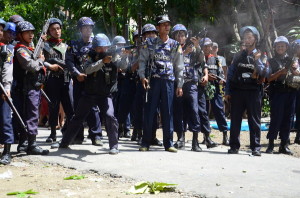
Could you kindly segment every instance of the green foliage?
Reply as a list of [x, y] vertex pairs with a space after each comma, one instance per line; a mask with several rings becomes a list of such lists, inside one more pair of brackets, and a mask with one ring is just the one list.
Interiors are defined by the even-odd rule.
[[18, 192], [11, 192], [6, 194], [6, 195], [11, 196], [12, 195], [16, 195], [16, 197], [20, 197], [20, 198], [24, 197], [28, 197], [28, 195], [34, 195], [39, 193], [40, 192], [36, 192], [31, 189], [23, 192], [16, 191]]
[[268, 98], [264, 98], [263, 100], [262, 111], [262, 117], [266, 117], [270, 115], [270, 108], [269, 99]]
[[84, 175], [71, 175], [73, 176], [65, 177], [64, 180], [80, 180], [86, 178]]
[[216, 88], [214, 84], [210, 82], [208, 82], [208, 83], [205, 87], [205, 92], [206, 100], [211, 100], [213, 98], [216, 91]]
[[286, 36], [291, 37], [294, 39], [300, 39], [300, 26], [294, 26], [296, 27], [292, 27], [290, 31], [286, 34]]
[[83, 175], [71, 175], [73, 176], [65, 177], [64, 180], [80, 180], [85, 178], [85, 176]]
[[137, 183], [129, 189], [127, 193], [132, 194], [144, 194], [148, 193], [157, 194], [161, 192], [166, 192], [174, 190], [174, 189], [177, 184], [173, 184], [158, 182], [140, 182], [138, 183]]

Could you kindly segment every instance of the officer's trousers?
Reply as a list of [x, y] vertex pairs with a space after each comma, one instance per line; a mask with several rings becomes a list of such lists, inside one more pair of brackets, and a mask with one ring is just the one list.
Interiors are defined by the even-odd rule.
[[[0, 97], [0, 143], [3, 144], [13, 144], [14, 142], [14, 136], [12, 124], [12, 114], [11, 109], [6, 101], [3, 100], [2, 97]], [[1, 95], [1, 91], [0, 94]]]
[[209, 119], [208, 114], [206, 108], [206, 103], [205, 90], [203, 86], [199, 85], [198, 88], [198, 111], [200, 119], [201, 131], [203, 133], [210, 133], [211, 131]]
[[62, 104], [64, 111], [66, 115], [66, 123], [68, 124], [70, 120], [74, 113], [73, 106], [73, 88], [74, 87], [70, 86], [70, 82], [64, 82], [64, 77], [63, 75], [57, 76], [50, 75], [47, 81], [46, 90], [46, 92], [51, 102], [51, 105], [47, 106], [49, 107], [49, 125], [53, 127], [57, 126], [58, 124], [59, 111], [60, 103]]
[[[102, 131], [101, 130], [101, 125], [99, 111], [97, 106], [95, 105], [89, 109], [90, 113], [88, 115], [86, 120], [88, 125], [89, 129], [89, 132], [92, 137], [97, 135], [101, 136]], [[74, 78], [73, 87], [74, 107], [74, 111], [76, 111], [78, 107], [79, 108], [84, 108], [79, 105], [79, 101], [82, 96], [83, 96], [84, 88], [84, 83], [80, 82], [79, 82], [75, 79]], [[81, 141], [83, 141], [84, 137], [84, 130], [83, 123], [85, 120], [83, 120], [80, 126], [80, 130], [76, 138], [77, 139]]]
[[236, 89], [232, 91], [231, 98], [231, 114], [230, 137], [230, 147], [233, 149], [240, 149], [240, 134], [242, 119], [243, 114], [246, 109], [247, 111], [248, 121], [250, 132], [250, 147], [252, 151], [259, 151], [261, 148], [260, 142], [261, 132], [260, 126], [261, 124], [261, 112], [262, 92], [260, 89], [254, 90], [236, 90]]
[[296, 103], [295, 112], [296, 118], [295, 127], [299, 132], [300, 130], [300, 90], [298, 90], [297, 92], [296, 99]]
[[79, 131], [80, 129], [81, 124], [88, 116], [91, 108], [96, 105], [99, 107], [101, 113], [105, 119], [105, 126], [106, 130], [109, 140], [109, 144], [110, 148], [118, 148], [118, 122], [114, 115], [114, 110], [111, 97], [100, 96], [90, 95], [83, 95], [80, 99], [79, 104], [81, 108], [77, 108], [74, 116], [71, 120], [68, 127], [66, 132], [63, 135], [62, 144], [64, 144], [69, 145], [73, 140]]
[[294, 116], [296, 101], [296, 91], [284, 92], [277, 92], [275, 91], [271, 96], [270, 100], [271, 116], [270, 124], [269, 129], [267, 136], [267, 138], [272, 140], [277, 139], [278, 132], [279, 134], [280, 132], [280, 137], [282, 142], [286, 143], [287, 142], [289, 138], [292, 121]]
[[147, 147], [151, 146], [153, 135], [153, 123], [156, 112], [158, 107], [160, 107], [161, 115], [162, 119], [163, 133], [163, 144], [166, 149], [173, 146], [173, 106], [174, 86], [174, 82], [169, 80], [158, 78], [152, 78], [150, 82], [150, 89], [148, 92], [148, 101], [145, 105], [144, 124], [142, 142], [142, 146]]
[[174, 102], [174, 131], [179, 132], [181, 133], [186, 131], [186, 124], [188, 124], [188, 130], [192, 132], [199, 132], [201, 131], [200, 118], [198, 112], [198, 88], [195, 82], [189, 81], [191, 82], [184, 83], [183, 88], [183, 96], [181, 97], [176, 97], [175, 95]]

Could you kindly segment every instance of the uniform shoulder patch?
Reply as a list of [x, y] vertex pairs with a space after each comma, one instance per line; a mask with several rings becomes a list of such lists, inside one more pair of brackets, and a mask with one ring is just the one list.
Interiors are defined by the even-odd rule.
[[24, 49], [20, 49], [20, 51], [19, 52], [22, 57], [26, 58], [30, 58], [31, 57], [29, 53]]

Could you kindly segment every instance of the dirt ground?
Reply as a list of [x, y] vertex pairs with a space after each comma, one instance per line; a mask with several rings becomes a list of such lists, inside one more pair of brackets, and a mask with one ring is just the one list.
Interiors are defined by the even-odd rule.
[[[140, 195], [126, 194], [127, 190], [137, 182], [131, 179], [121, 177], [116, 175], [95, 173], [96, 172], [81, 172], [77, 170], [66, 168], [56, 164], [49, 164], [31, 159], [25, 155], [14, 156], [12, 164], [7, 166], [0, 166], [0, 197], [17, 197], [15, 196], [6, 196], [6, 193], [17, 191], [25, 191], [31, 189], [40, 193], [30, 197], [47, 198], [53, 197], [60, 198], [70, 197], [75, 198], [88, 198], [111, 197], [115, 198], [138, 197], [140, 198], [145, 197], [180, 198], [201, 197], [195, 194], [188, 194], [183, 192], [179, 189], [176, 189], [175, 192], [161, 193], [157, 195], [144, 194]], [[241, 132], [241, 150], [249, 150], [249, 132]], [[212, 140], [218, 143], [222, 143], [222, 134], [216, 130], [213, 130], [211, 136]], [[294, 157], [300, 157], [300, 145], [296, 144], [293, 144], [288, 147], [294, 152]], [[268, 141], [267, 141], [266, 136], [267, 132], [262, 132], [261, 141], [263, 153], [266, 150]], [[64, 180], [64, 178], [72, 175], [85, 175], [86, 178], [82, 180]], [[8, 171], [12, 172], [12, 178], [8, 179], [1, 179], [1, 174]], [[190, 143], [192, 138], [192, 133], [186, 132], [186, 141]], [[278, 155], [277, 151], [280, 141], [276, 141], [275, 155]], [[157, 133], [159, 139], [162, 139], [162, 134], [161, 129]], [[295, 138], [295, 133], [291, 133], [292, 144]], [[199, 140], [201, 143], [202, 139], [202, 135], [200, 135]], [[174, 140], [176, 140], [176, 134], [174, 134]], [[205, 145], [199, 145], [204, 149]], [[134, 141], [133, 144], [137, 144]]]
[[[177, 198], [183, 197], [186, 198], [199, 197], [196, 195], [188, 194], [184, 193], [177, 189], [173, 192], [161, 193], [156, 195], [148, 194], [139, 195], [129, 194], [126, 193], [137, 181], [125, 178], [115, 175], [105, 174], [101, 174], [93, 172], [82, 172], [72, 169], [63, 167], [59, 165], [46, 163], [30, 159], [26, 156], [21, 157], [15, 157], [10, 165], [4, 166], [0, 166], [0, 176], [5, 172], [9, 171], [13, 174], [11, 179], [0, 179], [0, 197], [17, 197], [5, 195], [10, 192], [23, 191], [21, 192], [31, 189], [40, 193], [30, 196], [33, 198], [64, 198], [68, 197], [77, 198], [100, 198], [109, 197], [114, 198], [149, 197], [170, 198], [168, 197]], [[85, 178], [81, 180], [64, 180], [64, 178], [73, 175], [84, 175]]]

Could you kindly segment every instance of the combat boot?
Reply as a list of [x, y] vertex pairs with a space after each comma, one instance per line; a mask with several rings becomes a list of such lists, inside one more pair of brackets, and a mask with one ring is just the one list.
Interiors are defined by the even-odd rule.
[[202, 151], [201, 147], [199, 146], [198, 137], [198, 132], [193, 132], [192, 147], [191, 151], [200, 152]]
[[28, 144], [27, 155], [47, 155], [49, 154], [49, 150], [44, 150], [40, 147], [37, 145], [36, 140], [36, 135], [29, 135], [28, 140]]
[[290, 155], [293, 155], [293, 153], [288, 147], [288, 142], [281, 141], [281, 144], [279, 148], [279, 153]]
[[269, 139], [269, 142], [268, 147], [266, 151], [266, 153], [271, 154], [273, 153], [274, 147], [274, 140], [273, 139]]
[[120, 123], [119, 122], [118, 135], [118, 139], [124, 137], [124, 124]]
[[229, 141], [228, 134], [227, 133], [229, 132], [225, 131], [223, 133], [223, 139], [222, 144], [228, 146], [229, 146]]
[[22, 152], [26, 152], [28, 148], [28, 141], [26, 140], [21, 141], [20, 139], [18, 146], [17, 147], [17, 151], [18, 153]]
[[163, 146], [163, 143], [159, 140], [156, 138], [156, 128], [154, 132], [153, 130], [152, 137], [152, 144], [150, 145]]
[[185, 133], [183, 132], [177, 132], [178, 139], [174, 145], [175, 148], [178, 149], [184, 149], [185, 147]]
[[205, 139], [205, 141], [207, 148], [213, 148], [218, 146], [218, 144], [212, 141], [209, 135], [211, 133], [204, 133]]
[[300, 144], [300, 131], [297, 131], [296, 137], [294, 143], [296, 144]]
[[6, 165], [10, 164], [12, 156], [11, 158], [11, 156], [10, 152], [11, 144], [4, 144], [4, 149], [2, 155], [1, 154], [0, 164]]
[[137, 139], [137, 129], [134, 128], [132, 133], [131, 140], [132, 141], [136, 141]]
[[51, 126], [51, 132], [50, 136], [46, 139], [46, 143], [51, 143], [56, 142], [56, 126]]

